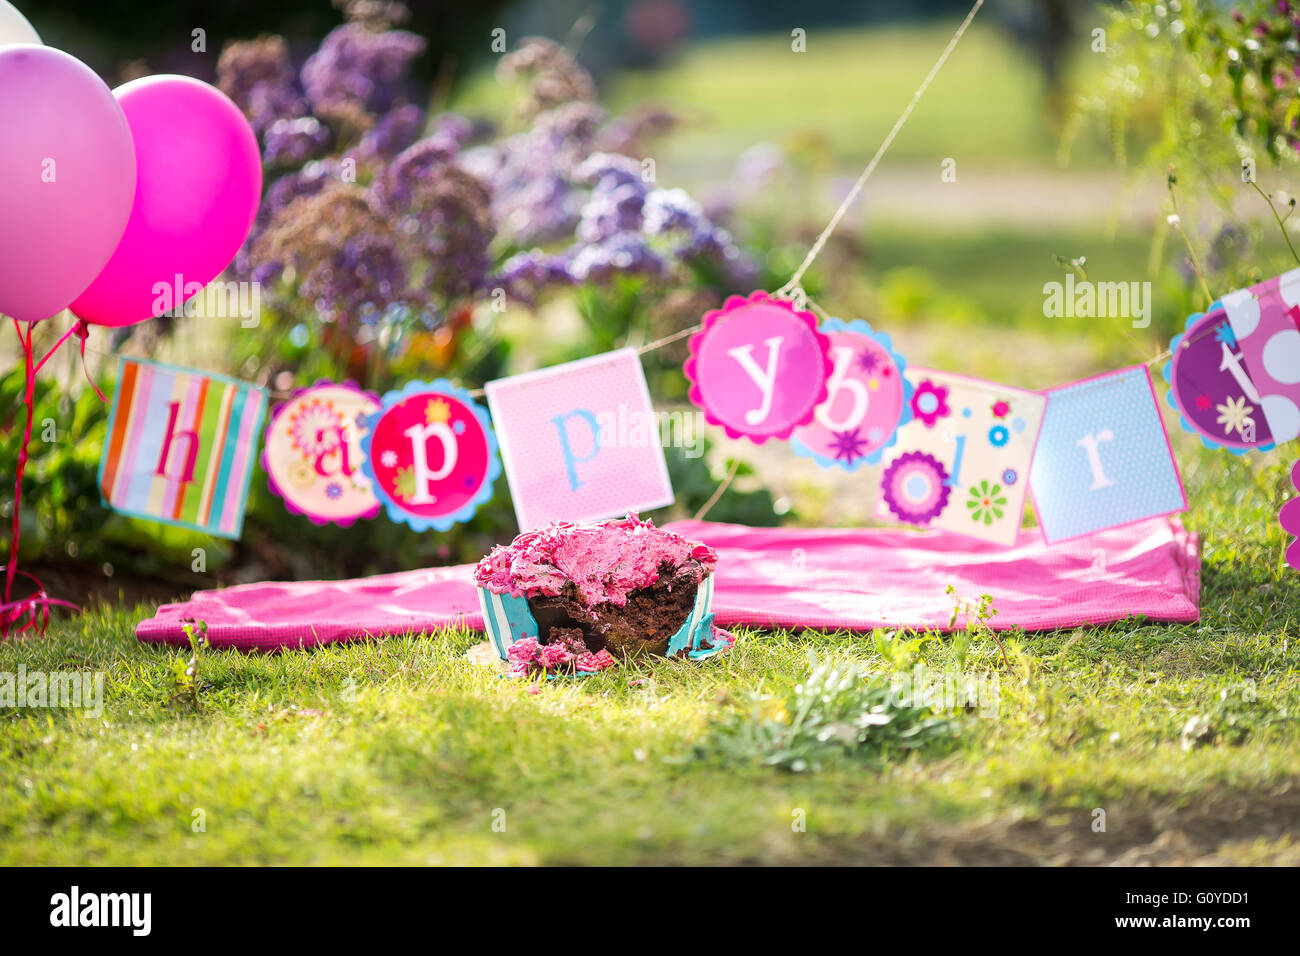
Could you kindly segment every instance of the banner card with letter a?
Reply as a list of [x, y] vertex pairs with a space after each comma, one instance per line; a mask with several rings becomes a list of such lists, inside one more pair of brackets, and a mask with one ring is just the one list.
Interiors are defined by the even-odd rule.
[[1021, 526], [1029, 474], [1047, 401], [1042, 394], [942, 371], [912, 367], [905, 372], [912, 387], [909, 403], [912, 420], [899, 429], [897, 443], [886, 451], [875, 510], [878, 518], [935, 528], [1003, 545], [1013, 545]]
[[335, 523], [346, 527], [359, 518], [370, 518], [379, 513], [381, 507], [362, 469], [359, 418], [375, 414], [381, 407], [378, 397], [349, 383], [337, 383], [322, 380], [308, 388], [296, 390], [289, 400], [274, 408], [261, 457], [271, 490], [284, 499], [287, 510], [307, 516], [316, 525]]
[[671, 504], [674, 499], [664, 456], [658, 419], [652, 406], [639, 357], [634, 349], [624, 349], [487, 383], [485, 390], [521, 532], [558, 520], [577, 522], [620, 516], [631, 511], [645, 511]]
[[1185, 511], [1188, 504], [1146, 367], [1140, 365], [1048, 390], [1049, 401], [1030, 477], [1031, 494], [1046, 541], [1051, 543], [1161, 515]]
[[256, 386], [210, 373], [122, 357], [101, 460], [98, 484], [105, 504], [117, 512], [235, 539], [241, 534], [246, 500], [266, 403], [266, 393]]

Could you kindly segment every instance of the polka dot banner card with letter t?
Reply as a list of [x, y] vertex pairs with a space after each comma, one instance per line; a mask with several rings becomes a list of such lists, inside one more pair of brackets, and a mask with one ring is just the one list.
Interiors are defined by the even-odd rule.
[[1231, 324], [1233, 343], [1244, 362], [1249, 379], [1246, 394], [1247, 401], [1253, 399], [1260, 410], [1274, 442], [1280, 444], [1300, 437], [1300, 268], [1246, 289], [1224, 296], [1223, 305]]

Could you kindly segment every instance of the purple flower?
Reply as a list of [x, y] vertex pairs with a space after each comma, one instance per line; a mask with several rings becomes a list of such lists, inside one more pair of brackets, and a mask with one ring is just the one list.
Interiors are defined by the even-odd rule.
[[677, 231], [685, 231], [693, 235], [698, 231], [708, 226], [699, 203], [692, 199], [683, 189], [655, 189], [645, 198], [643, 230], [648, 235], [659, 235]]
[[377, 195], [381, 206], [396, 219], [397, 230], [411, 243], [423, 265], [423, 287], [448, 299], [473, 293], [483, 286], [491, 262], [488, 247], [493, 237], [489, 192], [482, 182], [455, 163], [455, 146], [449, 137], [430, 136], [408, 148], [393, 161], [377, 184]]
[[251, 253], [257, 241], [273, 220], [279, 215], [296, 199], [315, 195], [332, 183], [340, 182], [338, 161], [330, 159], [310, 162], [300, 170], [278, 178], [267, 188], [244, 246], [236, 256], [233, 265], [233, 271], [238, 276], [269, 285], [277, 278], [284, 265], [279, 260], [254, 258]]
[[314, 111], [320, 115], [354, 115], [358, 112], [379, 115], [388, 112], [397, 102], [401, 81], [406, 77], [411, 61], [425, 49], [425, 41], [415, 34], [398, 30], [377, 31], [360, 23], [348, 23], [336, 28], [326, 36], [318, 50], [305, 63], [301, 72], [302, 85]]
[[[597, 243], [623, 232], [636, 232], [641, 230], [643, 221], [642, 210], [646, 200], [645, 186], [638, 180], [614, 185], [599, 185], [592, 193], [587, 203], [583, 206], [576, 232], [577, 239], [584, 243]], [[603, 183], [611, 182], [607, 178]]]
[[314, 117], [307, 116], [292, 119], [284, 118], [275, 120], [265, 131], [263, 160], [270, 166], [298, 166], [321, 153], [330, 143], [330, 132]]
[[535, 304], [544, 289], [557, 285], [571, 285], [572, 281], [564, 258], [533, 249], [529, 251], [517, 253], [506, 261], [491, 281], [497, 283], [506, 290], [507, 295], [530, 305]]
[[529, 118], [576, 101], [591, 101], [595, 99], [595, 87], [590, 76], [564, 47], [549, 39], [533, 37], [524, 39], [517, 49], [502, 58], [498, 67], [498, 77], [507, 81], [519, 79], [527, 82], [527, 90], [520, 104], [520, 113]]
[[634, 108], [629, 115], [612, 120], [599, 132], [598, 143], [600, 150], [634, 156], [643, 154], [650, 143], [670, 133], [679, 123], [678, 117], [661, 107], [651, 105]]
[[357, 157], [367, 162], [391, 159], [418, 139], [425, 123], [425, 112], [417, 106], [407, 104], [396, 107], [380, 118], [378, 122], [362, 136], [356, 150]]
[[446, 144], [454, 151], [459, 152], [474, 133], [474, 124], [469, 120], [455, 113], [445, 112], [434, 118], [431, 137]]
[[229, 44], [222, 52], [217, 67], [217, 84], [244, 112], [259, 137], [277, 120], [301, 117], [307, 113], [307, 101], [299, 87], [284, 40], [276, 35], [249, 41], [240, 41]]
[[582, 184], [591, 184], [595, 189], [606, 188], [611, 189], [617, 186], [636, 183], [645, 186], [640, 165], [637, 161], [626, 156], [610, 153], [595, 153], [579, 163], [573, 171], [573, 181]]
[[604, 283], [615, 275], [638, 275], [650, 277], [660, 277], [666, 273], [666, 266], [662, 258], [650, 249], [642, 237], [634, 233], [620, 233], [599, 243], [578, 247], [572, 255], [568, 265], [568, 271], [573, 280], [580, 283], [585, 282]]

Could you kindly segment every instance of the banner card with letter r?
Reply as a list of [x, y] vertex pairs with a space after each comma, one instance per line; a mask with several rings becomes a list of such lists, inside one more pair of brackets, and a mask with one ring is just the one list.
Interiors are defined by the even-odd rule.
[[485, 390], [521, 532], [558, 520], [576, 522], [600, 519], [667, 506], [674, 500], [656, 417], [639, 357], [634, 349], [624, 349], [487, 383]]
[[213, 374], [123, 356], [101, 457], [99, 484], [104, 502], [114, 511], [234, 539], [239, 538], [266, 402], [266, 392], [253, 385]]
[[1003, 545], [1014, 544], [1022, 522], [1029, 473], [1047, 400], [1042, 394], [947, 372], [913, 367], [905, 372], [912, 389], [909, 401], [911, 421], [899, 429], [896, 445], [886, 450], [875, 510], [878, 517], [947, 531]]
[[1047, 542], [1053, 543], [1097, 531], [1187, 509], [1185, 494], [1146, 367], [1139, 365], [1048, 390], [1049, 401], [1030, 478], [1031, 495]]

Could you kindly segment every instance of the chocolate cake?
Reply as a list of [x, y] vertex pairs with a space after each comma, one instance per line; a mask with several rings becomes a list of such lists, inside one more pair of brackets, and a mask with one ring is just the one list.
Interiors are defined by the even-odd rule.
[[[525, 598], [536, 624], [538, 643], [571, 646], [577, 637], [593, 656], [605, 651], [618, 658], [668, 654], [671, 639], [691, 620], [700, 588], [713, 572], [718, 557], [711, 548], [655, 526], [632, 515], [625, 519], [582, 525], [560, 523], [519, 535], [509, 546], [498, 546], [478, 563], [474, 577], [480, 587], [496, 594]], [[677, 655], [689, 655], [695, 643], [674, 650]]]

